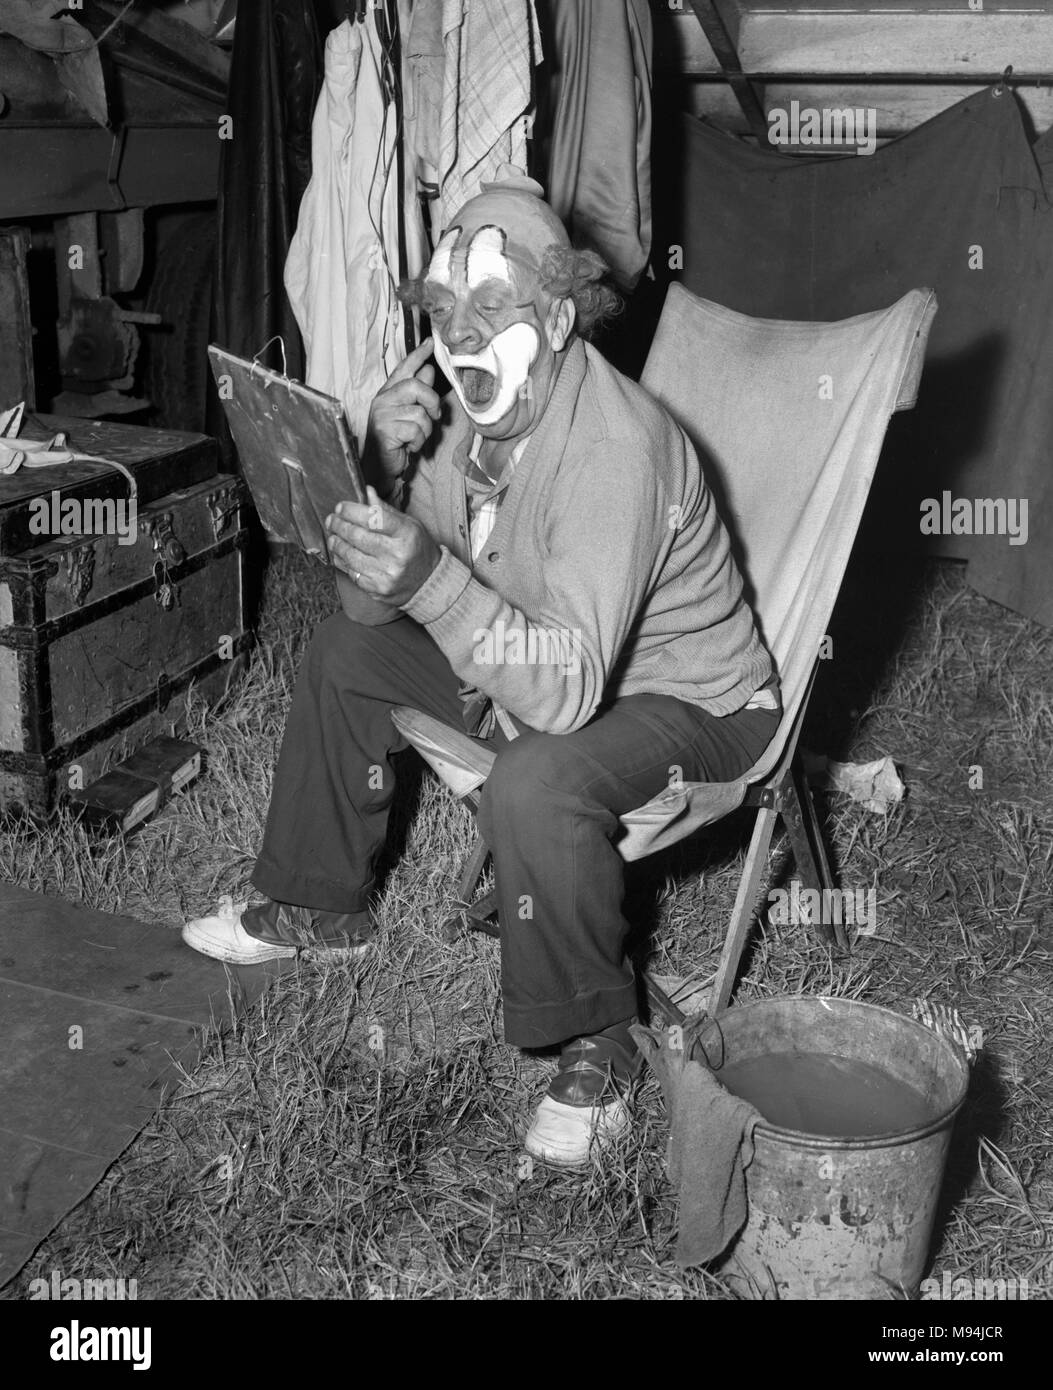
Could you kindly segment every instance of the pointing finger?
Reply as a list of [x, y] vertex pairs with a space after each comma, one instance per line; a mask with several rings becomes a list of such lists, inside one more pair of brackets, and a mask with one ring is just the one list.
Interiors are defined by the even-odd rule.
[[406, 380], [415, 376], [420, 368], [427, 362], [432, 353], [433, 339], [429, 336], [399, 363], [388, 378], [389, 382]]

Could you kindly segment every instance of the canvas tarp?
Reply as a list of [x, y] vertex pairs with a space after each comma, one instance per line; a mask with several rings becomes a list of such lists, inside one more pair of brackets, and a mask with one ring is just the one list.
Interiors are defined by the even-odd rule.
[[682, 172], [679, 207], [667, 229], [670, 243], [683, 249], [682, 281], [691, 291], [752, 316], [829, 321], [883, 308], [920, 283], [934, 287], [939, 302], [917, 409], [892, 423], [878, 479], [879, 509], [889, 546], [917, 543], [924, 499], [1027, 499], [1028, 539], [1013, 545], [1007, 535], [947, 535], [923, 542], [943, 554], [970, 560], [969, 580], [978, 591], [1049, 626], [1053, 618], [1053, 211], [1014, 96], [989, 89], [967, 99], [872, 155], [802, 157], [753, 147], [684, 116], [676, 165]]

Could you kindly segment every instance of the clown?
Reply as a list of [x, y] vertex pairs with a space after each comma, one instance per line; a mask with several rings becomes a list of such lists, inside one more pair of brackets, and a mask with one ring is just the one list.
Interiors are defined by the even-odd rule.
[[528, 431], [543, 411], [558, 360], [574, 326], [575, 310], [572, 298], [554, 298], [541, 290], [540, 277], [546, 251], [568, 248], [564, 227], [538, 196], [541, 187], [526, 179], [513, 179], [503, 184], [486, 185], [484, 193], [467, 204], [453, 226], [440, 238], [419, 296], [435, 330], [435, 357], [477, 430], [489, 438], [515, 438]]
[[564, 225], [542, 199], [542, 186], [506, 165], [501, 181], [482, 185], [482, 193], [467, 203], [441, 237], [424, 277], [400, 287], [402, 301], [420, 307], [430, 318], [434, 335], [404, 361], [373, 405], [371, 434], [385, 479], [399, 478], [407, 467], [407, 454], [420, 451], [438, 415], [439, 398], [433, 389], [435, 374], [428, 361], [431, 352], [484, 445], [481, 456], [502, 468], [517, 442], [528, 436], [544, 411], [565, 350], [575, 329], [585, 332], [618, 310], [618, 294], [604, 282], [606, 266], [593, 252], [572, 250]]
[[[224, 960], [247, 962], [297, 954], [367, 952], [373, 937], [373, 870], [384, 844], [402, 740], [389, 718], [393, 706], [410, 705], [487, 743], [496, 756], [479, 801], [478, 826], [493, 856], [500, 931], [505, 1040], [516, 1047], [556, 1051], [556, 1070], [522, 1137], [527, 1151], [546, 1162], [575, 1166], [629, 1125], [628, 1092], [641, 1064], [633, 1036], [638, 990], [626, 949], [623, 867], [616, 845], [620, 817], [664, 790], [671, 766], [686, 781], [734, 781], [756, 762], [779, 725], [778, 685], [747, 604], [728, 540], [689, 439], [653, 398], [614, 369], [585, 338], [617, 302], [597, 256], [574, 248], [534, 182], [510, 169], [462, 208], [439, 240], [425, 275], [401, 291], [430, 317], [433, 333], [396, 369], [372, 402], [365, 466], [371, 478], [367, 505], [343, 502], [326, 522], [344, 610], [319, 626], [296, 684], [253, 883], [266, 900], [240, 916], [189, 923], [183, 935], [194, 948]], [[554, 632], [574, 648], [574, 662], [545, 660]], [[533, 660], [479, 656], [498, 652], [535, 653]], [[452, 388], [439, 395], [436, 366]]]

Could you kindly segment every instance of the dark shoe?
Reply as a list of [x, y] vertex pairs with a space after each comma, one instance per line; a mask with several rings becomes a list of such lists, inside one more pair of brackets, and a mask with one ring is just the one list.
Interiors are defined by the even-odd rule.
[[638, 1020], [633, 1018], [617, 1024], [600, 1033], [571, 1040], [562, 1047], [557, 1074], [548, 1088], [547, 1095], [562, 1104], [574, 1106], [593, 1106], [614, 1098], [617, 1093], [624, 1092], [641, 1071], [643, 1058], [628, 1028]]
[[242, 914], [241, 925], [249, 935], [269, 945], [333, 952], [344, 952], [357, 955], [365, 952], [373, 941], [373, 923], [369, 912], [338, 913], [270, 901], [250, 908]]

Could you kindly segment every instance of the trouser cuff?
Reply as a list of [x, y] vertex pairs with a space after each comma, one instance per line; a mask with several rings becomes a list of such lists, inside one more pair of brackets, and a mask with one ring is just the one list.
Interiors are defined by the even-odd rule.
[[563, 1043], [573, 1038], [598, 1033], [638, 1013], [637, 985], [632, 981], [613, 989], [589, 992], [560, 1003], [537, 1006], [504, 1005], [504, 1033], [506, 1043], [523, 1048], [541, 1048]]
[[261, 856], [257, 861], [251, 877], [253, 886], [273, 901], [307, 907], [320, 911], [351, 914], [368, 913], [374, 886], [373, 882], [357, 889], [351, 889], [327, 879], [320, 879], [294, 874]]
[[372, 920], [368, 913], [342, 913], [320, 912], [272, 901], [246, 910], [241, 916], [241, 925], [248, 934], [267, 944], [300, 946], [315, 945], [337, 948], [346, 948], [368, 942], [372, 937]]

